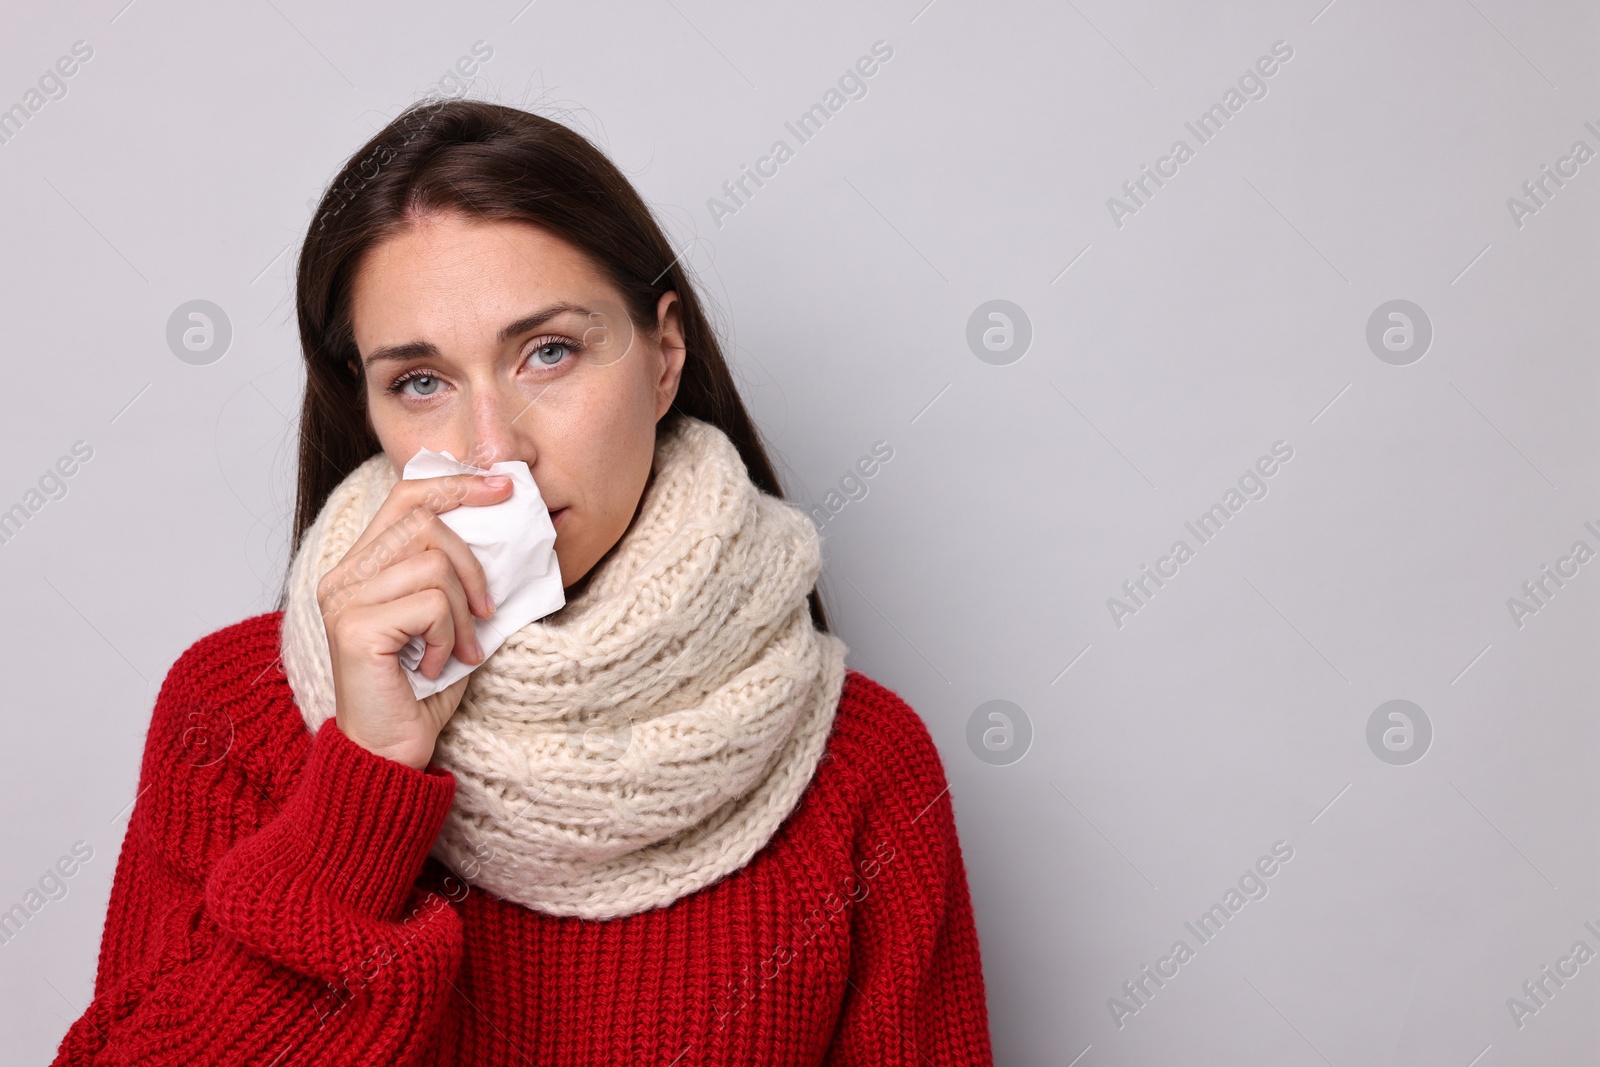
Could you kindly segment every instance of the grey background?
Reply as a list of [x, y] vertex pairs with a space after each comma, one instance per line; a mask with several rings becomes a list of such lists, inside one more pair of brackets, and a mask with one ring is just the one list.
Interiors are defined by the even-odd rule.
[[[1600, 962], [1590, 962], [1519, 1028], [1506, 1002], [1600, 922], [1594, 693], [1600, 562], [1590, 562], [1519, 628], [1506, 601], [1599, 523], [1594, 300], [1600, 160], [1591, 161], [1519, 228], [1506, 201], [1600, 124], [1592, 5], [1481, 0], [1306, 3], [809, 3], [780, 10], [724, 2], [335, 5], [286, 0], [98, 3], [10, 6], [0, 38], [0, 106], [10, 106], [78, 39], [95, 53], [0, 151], [0, 304], [7, 350], [0, 508], [10, 508], [79, 439], [95, 454], [0, 552], [9, 759], [0, 787], [0, 908], [10, 907], [79, 839], [95, 856], [0, 952], [0, 1018], [12, 1062], [44, 1062], [89, 997], [100, 930], [155, 690], [177, 655], [202, 634], [270, 607], [286, 558], [299, 368], [291, 269], [313, 199], [358, 145], [481, 40], [494, 49], [469, 92], [569, 120], [611, 154], [655, 207], [718, 310], [743, 387], [799, 502], [817, 504], [879, 440], [894, 454], [825, 525], [825, 594], [852, 661], [918, 709], [944, 754], [975, 902], [997, 1058], [1003, 1064], [1548, 1065], [1600, 1053]], [[894, 56], [737, 214], [717, 225], [705, 201], [759, 156], [878, 39]], [[1279, 440], [1294, 458], [1119, 629], [1107, 604]], [[1159, 957], [1277, 840], [1295, 856], [1121, 1028], [1106, 1002]], [[1266, 85], [1119, 229], [1105, 202], [1161, 155], [1278, 40], [1294, 49]], [[233, 325], [230, 350], [208, 366], [176, 359], [164, 338], [169, 314], [195, 298], [216, 302]], [[1423, 359], [1396, 367], [1367, 347], [1368, 316], [1396, 298], [1420, 305], [1435, 333]], [[1368, 716], [1395, 698], [1424, 708], [1434, 735], [1423, 759], [1392, 766], [1367, 747]], [[997, 366], [967, 347], [968, 316], [996, 298], [1023, 308], [1034, 336], [1023, 358]], [[969, 717], [992, 699], [1020, 707], [1033, 733], [1023, 758], [988, 762], [968, 742]]]

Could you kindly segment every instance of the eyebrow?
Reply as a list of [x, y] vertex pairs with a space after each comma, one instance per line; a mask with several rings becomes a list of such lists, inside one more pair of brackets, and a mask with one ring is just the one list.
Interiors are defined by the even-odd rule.
[[[497, 339], [498, 344], [504, 344], [514, 338], [538, 328], [556, 316], [571, 313], [578, 313], [586, 316], [594, 313], [587, 306], [569, 302], [560, 302], [513, 321], [500, 330]], [[368, 367], [380, 361], [407, 361], [422, 358], [439, 358], [440, 350], [431, 342], [419, 340], [382, 346], [364, 359], [363, 365]]]

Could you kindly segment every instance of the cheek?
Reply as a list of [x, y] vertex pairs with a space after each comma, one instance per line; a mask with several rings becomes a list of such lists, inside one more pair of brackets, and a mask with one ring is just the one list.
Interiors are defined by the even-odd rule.
[[[647, 388], [640, 387], [637, 373], [596, 384], [605, 387], [586, 390], [585, 402], [562, 415], [559, 432], [552, 434], [546, 450], [554, 454], [558, 448], [570, 458], [572, 472], [582, 482], [585, 495], [616, 500], [627, 495], [631, 488], [642, 487], [652, 461], [656, 431], [653, 403]], [[626, 510], [631, 512], [636, 496], [625, 501]]]
[[552, 435], [542, 447], [549, 458], [560, 463], [571, 500], [579, 505], [557, 540], [557, 557], [562, 565], [562, 584], [571, 585], [590, 570], [619, 540], [633, 518], [650, 473], [656, 439], [653, 399], [636, 389], [619, 389], [597, 398], [563, 420], [562, 434]]
[[569, 550], [596, 560], [618, 542], [633, 519], [651, 469], [654, 447], [653, 427], [647, 418], [642, 425], [636, 420], [611, 424], [597, 421], [586, 426], [582, 449], [569, 454], [575, 465], [567, 468], [567, 484], [573, 502], [579, 505], [564, 523], [560, 535]]
[[[404, 424], [403, 420], [396, 424], [391, 420], [391, 425], [385, 425], [380, 421], [374, 428], [380, 444], [390, 463], [397, 477], [401, 475], [406, 465], [427, 443], [423, 436], [416, 433], [414, 429]], [[436, 445], [432, 447], [450, 447]]]
[[616, 432], [597, 442], [598, 446], [584, 472], [583, 497], [595, 504], [593, 511], [603, 524], [613, 543], [633, 518], [651, 469], [654, 441], [653, 434], [632, 425], [616, 427]]

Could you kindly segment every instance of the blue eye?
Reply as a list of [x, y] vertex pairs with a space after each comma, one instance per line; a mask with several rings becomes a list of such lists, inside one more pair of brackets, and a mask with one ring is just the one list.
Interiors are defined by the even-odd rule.
[[387, 392], [394, 394], [401, 393], [410, 382], [427, 383], [426, 387], [421, 387], [412, 395], [421, 396], [430, 396], [438, 389], [440, 382], [438, 378], [425, 372], [418, 371], [403, 375], [395, 379], [387, 388]]
[[532, 354], [545, 366], [555, 366], [560, 360], [562, 351], [570, 352], [574, 349], [572, 345], [562, 341], [547, 341], [537, 346]]

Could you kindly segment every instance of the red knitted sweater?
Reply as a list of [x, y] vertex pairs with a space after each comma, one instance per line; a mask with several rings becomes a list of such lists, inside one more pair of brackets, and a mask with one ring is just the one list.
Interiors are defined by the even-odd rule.
[[157, 698], [130, 822], [115, 871], [92, 1003], [64, 1036], [55, 1064], [447, 1065], [690, 1064], [966, 1065], [992, 1063], [978, 942], [943, 764], [923, 722], [894, 692], [850, 670], [825, 754], [795, 811], [746, 867], [668, 906], [605, 922], [548, 916], [478, 890], [427, 854], [453, 799], [454, 777], [432, 766], [420, 772], [356, 746], [330, 721], [309, 735], [277, 658], [280, 613], [236, 623], [195, 643], [174, 663]]

